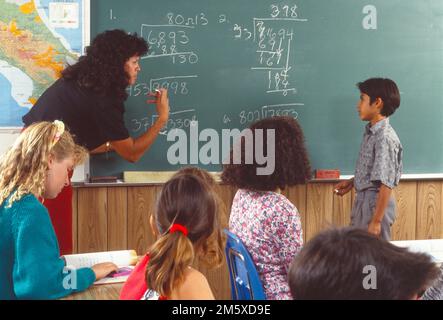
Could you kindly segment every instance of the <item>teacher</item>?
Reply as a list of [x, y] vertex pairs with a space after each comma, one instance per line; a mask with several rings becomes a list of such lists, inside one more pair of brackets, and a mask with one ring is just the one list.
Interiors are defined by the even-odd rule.
[[[141, 69], [139, 63], [140, 57], [148, 53], [148, 45], [144, 39], [121, 30], [110, 30], [97, 35], [90, 46], [86, 50], [86, 54], [79, 58], [78, 62], [66, 68], [59, 79], [45, 91], [32, 108], [22, 119], [26, 127], [36, 122], [60, 120], [64, 122], [74, 137], [77, 143], [84, 146], [92, 154], [114, 151], [129, 162], [137, 162], [153, 143], [163, 126], [167, 123], [169, 115], [169, 101], [166, 89], [160, 89], [149, 102], [155, 102], [158, 116], [156, 121], [149, 129], [137, 138], [130, 137], [124, 122], [124, 103], [128, 96], [126, 89], [129, 85], [135, 84], [138, 73]], [[72, 188], [69, 184], [60, 194], [57, 198], [51, 201], [45, 200], [44, 204], [48, 209], [60, 246], [60, 254], [72, 253]]]

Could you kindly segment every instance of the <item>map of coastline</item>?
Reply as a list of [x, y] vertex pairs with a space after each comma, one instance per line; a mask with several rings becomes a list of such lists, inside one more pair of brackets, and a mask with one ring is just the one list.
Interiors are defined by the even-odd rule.
[[74, 62], [82, 52], [83, 42], [83, 34], [81, 16], [83, 1], [78, 0], [79, 16], [78, 28], [51, 28], [49, 20], [49, 3], [54, 1], [44, 0], [0, 0], [0, 127], [22, 127], [21, 118], [33, 105], [44, 91], [59, 77], [66, 64]]

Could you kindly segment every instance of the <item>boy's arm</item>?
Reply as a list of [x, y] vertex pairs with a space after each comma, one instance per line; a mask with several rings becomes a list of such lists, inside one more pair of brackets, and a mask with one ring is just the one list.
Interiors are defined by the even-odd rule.
[[340, 182], [334, 186], [334, 193], [337, 195], [342, 196], [349, 192], [354, 186], [354, 176], [353, 178], [343, 181]]
[[381, 232], [381, 223], [383, 219], [385, 212], [386, 208], [387, 208], [392, 191], [393, 190], [383, 184], [381, 184], [377, 199], [375, 211], [373, 215], [372, 220], [368, 227], [368, 232], [374, 234], [378, 236]]

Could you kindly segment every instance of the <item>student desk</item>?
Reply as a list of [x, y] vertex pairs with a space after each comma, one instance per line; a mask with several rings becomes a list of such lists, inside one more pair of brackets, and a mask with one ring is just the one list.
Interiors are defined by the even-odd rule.
[[115, 283], [111, 284], [94, 285], [82, 292], [72, 294], [68, 296], [61, 299], [62, 300], [118, 300], [120, 293], [122, 287], [123, 287], [124, 283]]
[[[66, 297], [62, 298], [62, 300], [118, 300], [119, 298], [120, 292], [125, 282], [119, 282], [117, 283], [101, 284], [97, 285], [93, 285], [86, 290], [82, 292], [72, 294]], [[143, 256], [138, 256], [138, 260], [142, 259]]]
[[391, 241], [391, 243], [397, 246], [402, 247], [407, 247], [410, 251], [417, 252], [426, 253], [430, 255], [436, 264], [441, 265], [443, 262], [443, 239], [427, 239], [425, 240], [413, 240], [395, 241]]

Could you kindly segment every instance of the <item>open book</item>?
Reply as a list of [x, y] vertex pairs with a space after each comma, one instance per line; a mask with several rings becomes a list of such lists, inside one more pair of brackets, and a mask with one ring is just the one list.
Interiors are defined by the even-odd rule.
[[106, 262], [111, 262], [115, 264], [119, 267], [118, 271], [110, 274], [106, 277], [93, 283], [96, 284], [107, 284], [112, 283], [125, 282], [138, 260], [137, 254], [135, 250], [123, 250], [119, 251], [95, 252], [91, 253], [64, 255], [63, 257], [67, 266], [74, 269], [86, 267], [91, 267], [96, 264]]

